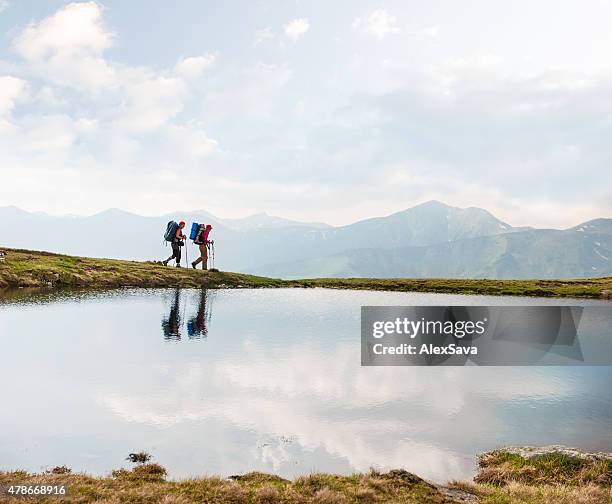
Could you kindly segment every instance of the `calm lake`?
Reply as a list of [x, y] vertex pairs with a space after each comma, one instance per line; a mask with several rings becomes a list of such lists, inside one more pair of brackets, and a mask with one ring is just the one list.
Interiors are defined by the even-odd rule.
[[130, 290], [103, 293], [0, 298], [0, 381], [3, 395], [0, 410], [0, 469], [38, 470], [65, 464], [77, 471], [104, 474], [125, 465], [127, 453], [146, 450], [176, 478], [206, 474], [230, 475], [254, 470], [278, 473], [288, 477], [315, 471], [347, 473], [375, 468], [403, 468], [435, 481], [470, 478], [475, 470], [476, 454], [503, 445], [565, 444], [589, 450], [612, 451], [612, 367], [466, 367], [462, 368], [360, 367], [360, 305], [508, 305], [549, 304], [592, 305], [604, 302], [307, 289], [257, 290]]

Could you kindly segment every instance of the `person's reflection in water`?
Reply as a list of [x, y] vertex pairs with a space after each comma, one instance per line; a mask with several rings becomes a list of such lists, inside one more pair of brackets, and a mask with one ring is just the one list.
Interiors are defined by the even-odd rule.
[[173, 301], [168, 316], [162, 319], [162, 328], [165, 340], [181, 340], [181, 330], [180, 303], [180, 289], [176, 289]]
[[211, 306], [212, 302], [210, 294], [206, 289], [202, 289], [200, 293], [200, 300], [197, 315], [188, 321], [187, 326], [188, 337], [191, 339], [198, 339], [203, 337], [207, 337], [208, 330], [207, 326], [211, 319]]

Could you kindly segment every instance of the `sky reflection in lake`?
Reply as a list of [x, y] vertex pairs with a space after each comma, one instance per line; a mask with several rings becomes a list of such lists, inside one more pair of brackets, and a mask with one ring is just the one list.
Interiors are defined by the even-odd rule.
[[507, 444], [567, 444], [587, 449], [612, 450], [610, 426], [612, 419], [612, 368], [467, 367], [463, 368], [361, 368], [359, 316], [361, 305], [434, 304], [592, 304], [596, 302], [324, 290], [126, 290], [102, 294], [70, 295], [64, 298], [13, 300], [0, 306], [0, 377], [5, 402], [0, 417], [0, 469], [32, 469], [65, 464], [79, 470], [102, 474], [122, 465], [129, 451], [147, 450], [176, 477], [208, 473], [226, 475], [253, 470], [274, 471], [288, 477], [315, 471], [348, 472], [401, 467], [437, 481], [472, 476], [476, 453]]

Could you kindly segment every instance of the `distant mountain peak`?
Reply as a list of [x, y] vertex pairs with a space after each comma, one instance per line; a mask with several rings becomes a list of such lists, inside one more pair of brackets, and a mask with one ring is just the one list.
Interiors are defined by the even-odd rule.
[[136, 216], [138, 215], [121, 209], [116, 208], [112, 207], [114, 208], [109, 208], [101, 211], [92, 215], [92, 217], [109, 216], [123, 216], [125, 215]]
[[412, 207], [412, 208], [425, 207], [438, 207], [451, 208], [455, 208], [457, 207], [452, 207], [449, 205], [445, 203], [438, 200], [428, 200], [428, 201], [418, 204]]
[[612, 234], [612, 218], [597, 218], [585, 222], [574, 227], [567, 229], [570, 231], [582, 232], [591, 233], [599, 233]]

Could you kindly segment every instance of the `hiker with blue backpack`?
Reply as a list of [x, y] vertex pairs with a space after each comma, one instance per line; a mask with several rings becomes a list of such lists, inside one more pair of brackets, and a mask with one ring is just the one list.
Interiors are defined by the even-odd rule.
[[176, 267], [180, 267], [181, 255], [181, 248], [184, 244], [186, 237], [182, 232], [186, 222], [182, 221], [178, 223], [174, 221], [170, 221], [167, 226], [166, 232], [164, 236], [165, 241], [171, 243], [173, 255], [161, 263], [166, 267], [172, 259], [176, 259]]

